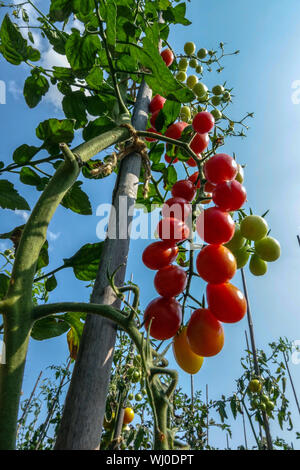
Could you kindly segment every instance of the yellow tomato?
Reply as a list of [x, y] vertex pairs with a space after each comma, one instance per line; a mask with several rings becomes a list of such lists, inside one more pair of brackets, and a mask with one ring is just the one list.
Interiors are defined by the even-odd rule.
[[186, 372], [190, 374], [194, 374], [199, 371], [203, 363], [203, 357], [196, 354], [192, 351], [187, 340], [186, 334], [187, 332], [187, 328], [185, 325], [180, 332], [174, 337], [173, 344], [173, 351], [176, 361], [181, 368]]
[[123, 424], [127, 424], [132, 422], [134, 418], [134, 412], [132, 408], [127, 407], [124, 411], [124, 415]]

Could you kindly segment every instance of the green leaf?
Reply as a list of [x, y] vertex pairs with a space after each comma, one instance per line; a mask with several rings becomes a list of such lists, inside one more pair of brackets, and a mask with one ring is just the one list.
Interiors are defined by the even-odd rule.
[[184, 3], [180, 3], [180, 4], [173, 8], [174, 7], [170, 7], [165, 11], [163, 13], [163, 17], [166, 22], [177, 24], [181, 24], [187, 26], [191, 24], [189, 20], [185, 18], [186, 10], [186, 4]]
[[40, 184], [41, 179], [40, 177], [35, 171], [28, 167], [24, 167], [21, 169], [20, 176], [20, 181], [26, 185], [37, 186]]
[[164, 172], [164, 188], [167, 190], [171, 189], [174, 184], [176, 183], [177, 179], [177, 173], [173, 165], [171, 165], [167, 167]]
[[[59, 35], [55, 30], [48, 28], [44, 27], [42, 30], [48, 39], [50, 43], [53, 47], [54, 51], [58, 53], [58, 54], [65, 55], [65, 45], [68, 38], [68, 34], [62, 31]], [[52, 67], [55, 68], [60, 68], [58, 67]]]
[[39, 147], [31, 146], [30, 146], [26, 144], [23, 144], [17, 148], [14, 152], [13, 155], [13, 161], [19, 164], [23, 164], [28, 162], [37, 154], [40, 149]]
[[77, 14], [81, 15], [82, 17], [86, 17], [90, 15], [94, 10], [95, 6], [95, 4], [94, 0], [73, 0], [73, 11]]
[[58, 22], [64, 21], [69, 17], [72, 12], [73, 2], [73, 0], [51, 0], [50, 10], [49, 12], [50, 20], [55, 21], [53, 22], [60, 21]]
[[94, 66], [89, 73], [85, 78], [88, 85], [92, 88], [96, 90], [97, 90], [101, 89], [101, 85], [103, 81], [103, 72], [99, 66]]
[[157, 131], [164, 133], [168, 126], [172, 124], [176, 120], [180, 113], [181, 105], [180, 103], [175, 101], [167, 100], [165, 103], [163, 108], [159, 112], [155, 122], [155, 126]]
[[59, 143], [63, 142], [68, 143], [72, 141], [74, 136], [74, 122], [69, 119], [60, 120], [53, 118], [51, 118], [40, 123], [36, 130], [36, 134], [38, 138], [42, 140], [47, 144]]
[[99, 37], [95, 35], [90, 35], [82, 37], [78, 30], [73, 29], [73, 33], [69, 37], [66, 43], [65, 49], [67, 58], [71, 66], [75, 73], [79, 76], [85, 76], [89, 70], [93, 67], [97, 51], [101, 49], [101, 45]]
[[63, 99], [62, 104], [63, 110], [67, 118], [75, 119], [76, 123], [75, 128], [83, 127], [87, 124], [86, 105], [86, 97], [84, 93], [80, 91], [75, 91], [70, 94], [66, 95]]
[[82, 191], [80, 187], [83, 183], [81, 181], [77, 181], [67, 193], [64, 197], [61, 203], [62, 206], [73, 211], [74, 212], [83, 215], [91, 215], [92, 213], [91, 205], [88, 197], [86, 193]]
[[49, 89], [49, 82], [45, 77], [40, 74], [35, 73], [29, 76], [26, 80], [24, 86], [23, 92], [27, 105], [31, 108], [35, 107], [41, 100], [44, 95], [46, 94]]
[[0, 207], [4, 209], [8, 209], [15, 210], [15, 209], [22, 210], [31, 210], [28, 204], [24, 198], [20, 196], [16, 189], [14, 188], [13, 184], [6, 180], [0, 180]]
[[57, 318], [53, 317], [47, 317], [43, 319], [36, 321], [32, 329], [31, 336], [34, 339], [39, 341], [55, 337], [60, 336], [68, 331], [70, 325], [65, 321]]
[[90, 244], [90, 243], [83, 246], [70, 258], [64, 260], [66, 265], [72, 267], [75, 275], [79, 279], [85, 281], [95, 280], [98, 271], [100, 259], [103, 247], [103, 242], [97, 242], [99, 243]]
[[47, 279], [45, 283], [45, 287], [48, 292], [50, 292], [54, 290], [57, 286], [57, 281], [55, 276], [53, 275]]
[[32, 46], [28, 46], [27, 49], [27, 60], [33, 61], [37, 61], [41, 59], [40, 52], [36, 49], [32, 48]]
[[49, 258], [48, 249], [49, 245], [47, 240], [46, 240], [40, 252], [37, 264], [36, 271], [38, 271], [43, 268], [49, 265]]
[[71, 68], [63, 67], [53, 66], [53, 76], [58, 79], [61, 80], [63, 80], [74, 81], [75, 77]]
[[0, 300], [2, 300], [6, 295], [9, 285], [10, 278], [6, 275], [2, 273], [0, 273]]
[[86, 108], [88, 113], [94, 116], [99, 116], [103, 114], [106, 110], [106, 105], [105, 103], [100, 96], [96, 95], [92, 96], [90, 96], [86, 97]]
[[145, 433], [145, 431], [143, 427], [141, 427], [143, 426], [139, 427], [137, 434], [134, 441], [134, 450], [138, 450], [139, 449], [144, 437]]
[[14, 65], [19, 65], [23, 61], [27, 59], [27, 41], [23, 38], [21, 34], [15, 25], [10, 19], [8, 14], [6, 14], [3, 20], [0, 31], [1, 46], [1, 50], [2, 54], [6, 60]]
[[117, 9], [114, 0], [107, 0], [107, 8], [106, 29], [107, 44], [113, 49], [115, 48], [116, 42], [116, 25]]
[[81, 319], [83, 316], [83, 314], [81, 313], [66, 313], [60, 318], [63, 318], [76, 332], [77, 336], [79, 339], [80, 340], [82, 335], [84, 324], [81, 320]]
[[163, 154], [165, 150], [165, 147], [163, 143], [159, 143], [161, 144], [156, 144], [151, 150], [148, 155], [149, 155], [150, 160], [154, 163], [159, 163]]
[[107, 117], [100, 117], [95, 120], [90, 122], [89, 123], [85, 128], [83, 131], [83, 137], [85, 141], [87, 141], [102, 134], [103, 133], [108, 131], [114, 128], [115, 127], [115, 123]]

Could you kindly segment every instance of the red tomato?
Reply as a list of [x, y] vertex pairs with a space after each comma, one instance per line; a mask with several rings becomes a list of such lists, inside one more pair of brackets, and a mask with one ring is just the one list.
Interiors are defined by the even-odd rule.
[[176, 163], [178, 162], [178, 158], [173, 158], [169, 156], [166, 153], [165, 155], [165, 160], [168, 164], [172, 163]]
[[153, 113], [150, 119], [150, 122], [153, 128], [155, 128], [155, 125], [156, 119], [160, 111], [159, 109]]
[[203, 211], [198, 217], [196, 221], [196, 228], [199, 235], [206, 243], [213, 244], [221, 244], [226, 243], [231, 240], [234, 234], [235, 228], [235, 224], [233, 220], [229, 214], [216, 207], [212, 207]]
[[[155, 130], [157, 129], [152, 128], [148, 128], [147, 131], [150, 132], [158, 134], [162, 135], [157, 131]], [[150, 137], [146, 137], [145, 140], [149, 142], [156, 141], [157, 139]]]
[[212, 198], [215, 204], [221, 209], [225, 211], [233, 211], [237, 210], [241, 208], [245, 202], [247, 196], [245, 188], [236, 180], [232, 180], [218, 184], [213, 191], [213, 196]]
[[173, 265], [169, 265], [157, 271], [154, 280], [154, 284], [155, 288], [159, 294], [164, 297], [175, 297], [185, 290], [187, 282], [187, 275], [185, 271], [181, 268], [177, 266]]
[[182, 241], [188, 238], [190, 231], [187, 225], [182, 221], [176, 219], [172, 217], [168, 217], [161, 219], [157, 226], [157, 232], [159, 236], [162, 240], [177, 242]]
[[196, 172], [194, 173], [193, 174], [189, 176], [188, 180], [192, 182], [195, 186], [196, 180], [197, 182], [196, 188], [198, 188], [198, 190], [201, 186], [201, 178], [198, 179], [199, 172]]
[[173, 197], [180, 197], [190, 202], [191, 201], [193, 200], [196, 194], [197, 190], [195, 186], [191, 181], [187, 180], [178, 180], [173, 186], [171, 192]]
[[233, 278], [237, 268], [236, 259], [231, 251], [222, 245], [208, 245], [203, 247], [196, 259], [196, 267], [199, 274], [206, 282], [218, 284], [226, 282]]
[[233, 180], [236, 176], [238, 171], [238, 166], [234, 159], [230, 156], [226, 154], [216, 154], [204, 163], [204, 172], [206, 179], [212, 183], [217, 184], [227, 181]]
[[215, 120], [212, 114], [206, 111], [204, 111], [195, 115], [194, 119], [193, 120], [192, 125], [195, 131], [200, 134], [204, 134], [207, 133], [212, 130], [215, 124]]
[[195, 155], [199, 155], [208, 147], [209, 143], [209, 137], [207, 133], [205, 134], [199, 134], [197, 133], [194, 137], [190, 144], [191, 149], [197, 154]]
[[144, 325], [147, 332], [148, 330], [149, 324], [152, 318], [150, 329], [150, 335], [154, 338], [160, 340], [169, 339], [175, 335], [180, 327], [182, 316], [181, 306], [177, 300], [173, 298], [158, 297], [151, 301], [146, 308], [144, 314]]
[[242, 292], [236, 287], [230, 283], [215, 284], [208, 284], [206, 290], [208, 306], [214, 316], [220, 321], [227, 323], [234, 323], [240, 321], [246, 313], [247, 309], [247, 302]]
[[197, 164], [193, 157], [190, 158], [190, 159], [186, 161], [187, 165], [191, 167], [196, 167], [197, 165]]
[[224, 344], [224, 332], [222, 324], [218, 321], [208, 309], [196, 309], [193, 313], [189, 321], [187, 329], [187, 339], [192, 351], [196, 354], [205, 357], [214, 356], [220, 352]]
[[179, 250], [177, 246], [164, 241], [158, 241], [151, 244], [143, 250], [142, 259], [144, 264], [150, 269], [156, 270], [164, 267], [168, 265], [173, 262], [176, 258]]
[[152, 112], [152, 114], [156, 111], [162, 109], [166, 100], [166, 99], [161, 96], [157, 94], [157, 95], [154, 96], [150, 103], [149, 108], [151, 114]]
[[134, 410], [131, 408], [127, 407], [126, 409], [125, 407], [124, 413], [123, 424], [128, 424], [132, 422], [134, 418]]
[[164, 218], [167, 217], [172, 217], [179, 220], [185, 220], [190, 216], [192, 212], [192, 208], [190, 203], [186, 200], [182, 198], [176, 197], [174, 197], [169, 199], [163, 204], [162, 209], [162, 215]]
[[188, 126], [188, 123], [181, 121], [180, 121], [170, 125], [167, 129], [165, 133], [165, 136], [172, 138], [177, 140], [180, 139], [182, 133], [184, 129], [184, 128]]
[[211, 183], [208, 181], [207, 181], [204, 186], [204, 191], [208, 193], [212, 193], [216, 186], [215, 184]]
[[160, 54], [162, 58], [167, 66], [168, 67], [173, 63], [174, 57], [174, 56], [171, 50], [169, 49], [164, 49]]

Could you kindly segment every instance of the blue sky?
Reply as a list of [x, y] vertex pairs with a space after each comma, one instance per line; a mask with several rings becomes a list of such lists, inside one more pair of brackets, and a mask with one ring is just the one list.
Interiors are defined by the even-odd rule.
[[[300, 340], [299, 306], [300, 250], [296, 237], [300, 230], [300, 187], [299, 182], [300, 166], [298, 137], [300, 124], [300, 104], [295, 104], [293, 84], [300, 79], [299, 44], [300, 3], [295, 0], [284, 2], [280, 0], [255, 0], [250, 3], [237, 0], [212, 0], [207, 4], [194, 0], [188, 6], [187, 16], [194, 22], [189, 28], [179, 26], [171, 32], [170, 41], [175, 51], [181, 53], [186, 40], [194, 41], [198, 47], [214, 48], [223, 40], [228, 51], [240, 50], [241, 55], [225, 58], [223, 74], [206, 74], [203, 81], [210, 87], [226, 80], [234, 90], [234, 103], [230, 108], [230, 116], [239, 120], [247, 111], [255, 113], [246, 139], [232, 138], [222, 149], [227, 153], [236, 152], [238, 162], [245, 165], [245, 182], [249, 204], [255, 213], [261, 214], [270, 209], [267, 219], [272, 235], [280, 241], [283, 254], [277, 263], [270, 263], [267, 275], [262, 278], [254, 278], [246, 268], [246, 273], [258, 347], [266, 347], [267, 343], [285, 335], [292, 340]], [[6, 104], [0, 105], [1, 140], [0, 145], [0, 160], [10, 162], [15, 148], [24, 143], [36, 145], [35, 129], [39, 122], [50, 117], [62, 117], [59, 108], [59, 97], [54, 91], [36, 108], [30, 111], [22, 97], [23, 82], [29, 73], [25, 66], [15, 67], [1, 60], [0, 77], [6, 84]], [[113, 175], [105, 180], [84, 182], [84, 188], [89, 194], [93, 209], [93, 216], [78, 216], [60, 206], [50, 225], [50, 269], [58, 266], [63, 258], [70, 256], [85, 243], [97, 241], [96, 228], [99, 218], [95, 215], [98, 204], [109, 202], [114, 180]], [[221, 393], [230, 394], [241, 371], [240, 360], [245, 344], [244, 330], [247, 326], [246, 319], [235, 325], [225, 325], [225, 346], [218, 356], [205, 360], [203, 368], [195, 378], [195, 386], [204, 392], [208, 383], [210, 397], [217, 399]], [[31, 341], [24, 382], [24, 394], [28, 395], [39, 372], [52, 363], [63, 363], [68, 353], [65, 336], [42, 343]], [[127, 275], [133, 274], [134, 280], [138, 280], [141, 288], [141, 306], [145, 307], [156, 294], [153, 285], [154, 272], [147, 269], [141, 261], [141, 252], [150, 241], [138, 240], [131, 243]], [[51, 300], [88, 300], [90, 291], [67, 270], [57, 274], [59, 286], [51, 296]], [[0, 234], [23, 222], [22, 214], [0, 210]], [[28, 186], [22, 185], [21, 191], [32, 207], [37, 194]], [[291, 364], [291, 370], [298, 392], [300, 389], [300, 364]], [[233, 446], [240, 444], [241, 422], [233, 425]], [[193, 293], [201, 297], [205, 285], [194, 280]], [[295, 425], [299, 431], [299, 418], [288, 386], [288, 395], [291, 399]], [[180, 371], [180, 384], [189, 390], [189, 376]], [[215, 432], [215, 445], [225, 446], [225, 435]], [[57, 59], [45, 49], [43, 59], [45, 64]], [[240, 272], [232, 282], [240, 287]], [[10, 181], [18, 182], [16, 174]], [[272, 426], [275, 435], [278, 430], [276, 426]]]

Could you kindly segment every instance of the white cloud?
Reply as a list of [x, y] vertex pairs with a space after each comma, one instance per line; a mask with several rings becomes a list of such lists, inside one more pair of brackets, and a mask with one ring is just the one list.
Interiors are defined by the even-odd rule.
[[23, 89], [17, 84], [15, 80], [10, 80], [8, 83], [8, 92], [12, 94], [13, 98], [17, 100], [18, 99], [23, 95]]
[[8, 247], [8, 246], [7, 242], [0, 242], [0, 251], [4, 252]]
[[48, 230], [47, 234], [50, 241], [55, 241], [59, 238], [61, 234], [60, 232], [56, 233], [52, 232], [48, 229]]
[[26, 223], [29, 217], [29, 212], [22, 210], [16, 210], [14, 211], [16, 215], [22, 217], [22, 218]]

